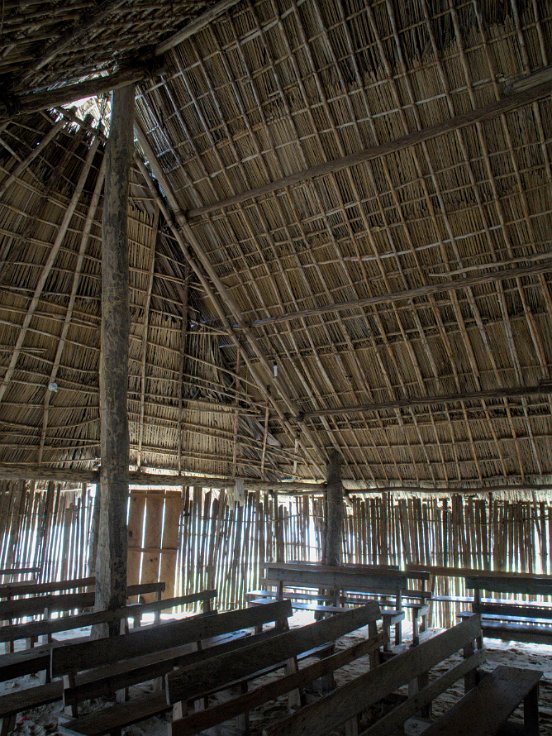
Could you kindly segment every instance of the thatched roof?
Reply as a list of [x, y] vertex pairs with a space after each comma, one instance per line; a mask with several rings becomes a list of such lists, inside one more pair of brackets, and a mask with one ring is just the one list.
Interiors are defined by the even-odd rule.
[[[530, 484], [552, 473], [552, 344], [550, 148], [552, 3], [422, 2], [241, 1], [161, 55], [162, 63], [138, 84], [137, 114], [139, 150], [149, 170], [135, 170], [130, 213], [133, 253], [133, 336], [129, 406], [133, 423], [133, 463], [246, 477], [322, 477], [327, 451], [336, 447], [344, 459], [346, 477], [373, 484], [476, 486], [506, 482]], [[8, 264], [2, 272], [0, 362], [10, 381], [0, 402], [0, 461], [89, 462], [98, 456], [97, 361], [99, 306], [98, 215], [93, 222], [58, 374], [59, 393], [46, 393], [68, 309], [82, 231], [102, 155], [99, 147], [80, 202], [29, 320], [27, 314], [93, 136], [64, 128], [8, 187], [0, 211], [0, 258]], [[73, 44], [28, 80], [41, 101], [60, 97], [53, 82], [71, 84], [98, 71], [114, 75], [133, 69], [140, 49], [158, 46], [182, 27], [185, 17], [163, 21], [161, 3], [135, 2], [124, 42], [116, 43], [122, 27], [101, 20], [97, 60], [90, 44]], [[52, 117], [21, 115], [4, 124], [0, 186], [54, 124]], [[16, 79], [41, 49], [39, 36], [10, 40], [11, 107], [35, 109]], [[192, 295], [194, 326], [184, 342], [188, 357], [181, 390], [182, 308], [184, 289]], [[152, 170], [163, 198], [161, 213], [144, 178]], [[11, 377], [9, 360], [27, 320], [26, 334]], [[55, 3], [41, 2], [28, 9], [42, 18]]]

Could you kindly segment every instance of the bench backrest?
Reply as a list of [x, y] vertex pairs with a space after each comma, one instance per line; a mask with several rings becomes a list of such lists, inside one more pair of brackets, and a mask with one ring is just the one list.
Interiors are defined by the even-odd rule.
[[70, 580], [54, 581], [39, 583], [28, 581], [14, 583], [0, 584], [0, 597], [9, 597], [25, 595], [30, 595], [35, 596], [41, 594], [74, 589], [91, 587], [95, 586], [95, 576]]
[[521, 573], [514, 573], [502, 571], [487, 571], [479, 569], [462, 567], [446, 566], [430, 565], [419, 563], [407, 563], [405, 567], [407, 572], [422, 571], [427, 571], [433, 576], [456, 577], [480, 577], [507, 578], [515, 577], [517, 579], [538, 579], [552, 582], [552, 576], [545, 574]]
[[202, 600], [206, 611], [211, 609], [211, 602], [216, 596], [216, 590], [209, 590], [168, 599], [164, 599], [147, 603], [133, 604], [114, 610], [98, 611], [52, 619], [45, 619], [22, 624], [0, 626], [0, 642], [6, 642], [45, 635], [49, 636], [54, 633], [129, 618], [138, 619], [144, 614], [155, 613], [178, 606], [190, 604]]
[[68, 644], [53, 648], [51, 654], [51, 675], [54, 677], [76, 672], [156, 652], [247, 628], [258, 627], [271, 622], [281, 623], [292, 615], [290, 601], [283, 600], [263, 606], [192, 618], [133, 631], [126, 635], [112, 638], [94, 640], [72, 645]]
[[[278, 736], [283, 733], [287, 736], [302, 736], [307, 733], [322, 735], [330, 732], [355, 717], [361, 711], [377, 703], [400, 687], [427, 673], [427, 671], [464, 647], [472, 647], [474, 641], [481, 633], [480, 617], [475, 615], [464, 622], [389, 660], [380, 666], [362, 675], [314, 703], [298, 710], [295, 714], [278, 722], [264, 731], [264, 736]], [[397, 706], [363, 734], [373, 736], [393, 733], [398, 726], [460, 678], [478, 666], [482, 660], [483, 653], [479, 651], [458, 664], [431, 684], [429, 701], [424, 702], [420, 693]]]
[[167, 676], [167, 691], [169, 703], [173, 704], [192, 697], [207, 690], [222, 688], [226, 683], [252, 676], [261, 670], [297, 656], [306, 651], [330, 642], [365, 625], [373, 624], [382, 616], [377, 603], [371, 602], [364, 606], [349, 610], [326, 619], [277, 635], [269, 640], [253, 644], [242, 649], [239, 658], [230, 653], [208, 658], [203, 662], [176, 670]]
[[552, 595], [552, 578], [540, 578], [518, 577], [514, 575], [510, 576], [467, 576], [465, 580], [467, 588], [479, 591], [486, 590], [491, 592], [524, 594], [527, 595], [540, 595], [547, 596]]
[[[95, 594], [93, 591], [82, 593], [69, 593], [56, 595], [52, 594], [39, 595], [34, 597], [3, 601], [0, 601], [0, 620], [43, 614], [45, 610], [52, 611], [62, 611], [90, 607], [94, 605]], [[161, 593], [165, 588], [164, 582], [133, 585], [127, 586], [127, 596], [129, 597], [151, 593]]]
[[265, 574], [266, 580], [275, 584], [281, 582], [285, 585], [291, 586], [333, 589], [398, 595], [403, 590], [407, 588], [407, 579], [406, 574], [396, 570], [345, 571], [341, 569], [333, 570], [329, 567], [307, 569], [301, 565], [296, 568], [283, 569], [268, 565]]

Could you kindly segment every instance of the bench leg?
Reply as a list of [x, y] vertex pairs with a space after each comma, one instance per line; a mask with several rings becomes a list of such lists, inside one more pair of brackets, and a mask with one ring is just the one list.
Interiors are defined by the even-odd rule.
[[[465, 693], [477, 686], [478, 682], [478, 674], [477, 670], [473, 670], [464, 675], [464, 689]], [[473, 643], [470, 643], [463, 648], [462, 653], [463, 658], [466, 659], [474, 655], [475, 649]]]
[[[288, 697], [288, 707], [290, 710], [301, 707], [301, 696], [299, 691], [300, 690], [296, 689], [289, 692]], [[290, 675], [296, 673], [298, 670], [298, 664], [296, 658], [293, 657], [287, 660], [285, 668], [285, 674]]]
[[399, 646], [402, 642], [402, 622], [398, 622], [395, 626], [395, 644]]
[[9, 732], [15, 728], [16, 724], [16, 717], [17, 716], [13, 715], [0, 719], [0, 736], [7, 736]]
[[384, 614], [383, 621], [383, 628], [385, 635], [384, 652], [391, 652], [391, 643], [390, 645], [391, 637], [390, 633], [391, 625], [389, 621]]
[[49, 668], [44, 670], [40, 671], [37, 675], [39, 682], [40, 685], [44, 685], [49, 683], [51, 681]]
[[[244, 733], [248, 733], [249, 729], [249, 712], [245, 711], [237, 716], [237, 720], [238, 728]], [[243, 681], [240, 685], [239, 690], [240, 694], [246, 694], [248, 691], [248, 683]]]
[[525, 734], [528, 736], [538, 736], [539, 732], [538, 701], [538, 685], [536, 685], [530, 693], [526, 697], [524, 700], [524, 720]]
[[[369, 658], [369, 665], [371, 670], [378, 666], [381, 662], [381, 653], [378, 648], [370, 653]], [[377, 636], [377, 622], [373, 621], [368, 624], [368, 635], [369, 639], [375, 639]]]
[[[408, 697], [410, 698], [414, 697], [417, 693], [429, 684], [429, 673], [425, 672], [420, 675], [408, 683]], [[429, 719], [431, 716], [431, 702], [420, 709], [419, 714], [422, 718]]]
[[345, 723], [345, 736], [358, 736], [359, 732], [358, 727], [358, 721], [356, 716], [350, 720]]
[[421, 621], [420, 632], [424, 633], [427, 629], [428, 623], [428, 614], [424, 614], [423, 616], [422, 614]]
[[115, 692], [115, 702], [118, 703], [124, 703], [128, 701], [129, 699], [129, 689], [127, 688], [123, 688], [118, 690]]
[[415, 614], [412, 620], [412, 646], [417, 646], [419, 643], [418, 618]]

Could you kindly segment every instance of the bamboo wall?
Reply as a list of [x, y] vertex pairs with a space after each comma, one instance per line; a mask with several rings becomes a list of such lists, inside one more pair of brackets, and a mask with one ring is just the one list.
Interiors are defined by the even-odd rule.
[[[259, 586], [264, 561], [303, 559], [321, 559], [323, 500], [306, 496], [297, 498], [281, 497], [266, 493], [248, 493], [240, 504], [226, 491], [211, 491], [195, 487], [179, 491], [132, 491], [129, 506], [129, 583], [164, 579], [167, 583], [166, 597], [205, 588], [217, 588], [219, 610], [245, 605], [245, 592]], [[344, 527], [343, 561], [349, 563], [390, 563], [402, 565], [407, 562], [474, 568], [552, 573], [552, 527], [550, 502], [469, 498], [456, 496], [449, 499], [413, 498], [393, 499], [388, 495], [347, 500]], [[0, 567], [21, 567], [42, 564], [44, 581], [88, 575], [95, 498], [90, 487], [67, 492], [51, 483], [47, 490], [38, 491], [22, 484], [3, 484], [0, 499]], [[463, 581], [455, 578], [436, 578], [436, 593], [464, 595]], [[436, 607], [434, 623], [447, 626], [454, 620], [454, 611]]]
[[[62, 490], [59, 484], [50, 483], [47, 489], [37, 489], [23, 482], [2, 482], [0, 486], [0, 568], [10, 569], [15, 568], [38, 567], [42, 569], [41, 579], [45, 581], [84, 577], [90, 573], [89, 561], [90, 553], [92, 518], [94, 507], [93, 489], [85, 487], [72, 491]], [[20, 575], [14, 579], [26, 579], [29, 575]]]

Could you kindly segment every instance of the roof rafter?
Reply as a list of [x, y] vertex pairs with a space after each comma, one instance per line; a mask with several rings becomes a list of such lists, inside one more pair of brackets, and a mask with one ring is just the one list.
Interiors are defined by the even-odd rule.
[[[306, 317], [315, 316], [361, 308], [374, 304], [389, 303], [424, 297], [441, 292], [464, 289], [470, 286], [545, 273], [552, 271], [552, 259], [542, 260], [530, 266], [492, 270], [487, 273], [462, 279], [426, 285], [412, 289], [384, 294], [311, 308], [285, 314], [256, 319], [248, 323], [248, 327], [258, 327], [271, 324], [276, 324]], [[237, 325], [238, 329], [244, 325]]]
[[[497, 116], [514, 110], [548, 95], [552, 90], [552, 67], [549, 67], [544, 82], [542, 73], [532, 75], [525, 80], [525, 85], [521, 91], [513, 91], [500, 99], [485, 106], [471, 110], [432, 126], [421, 129], [380, 145], [367, 148], [362, 151], [317, 165], [231, 197], [201, 207], [188, 210], [187, 217], [193, 219], [247, 200], [285, 188], [313, 178], [322, 176], [396, 152], [448, 133], [454, 130], [491, 119]], [[539, 82], [534, 86], [528, 86], [532, 78]]]
[[552, 382], [548, 381], [531, 386], [517, 386], [471, 392], [464, 392], [456, 394], [437, 395], [422, 397], [414, 397], [407, 399], [353, 406], [335, 408], [305, 412], [302, 416], [306, 419], [327, 416], [335, 416], [343, 414], [361, 413], [398, 408], [409, 408], [414, 406], [444, 403], [451, 403], [489, 399], [498, 399], [516, 397], [523, 397], [531, 395], [545, 395], [552, 394]]

